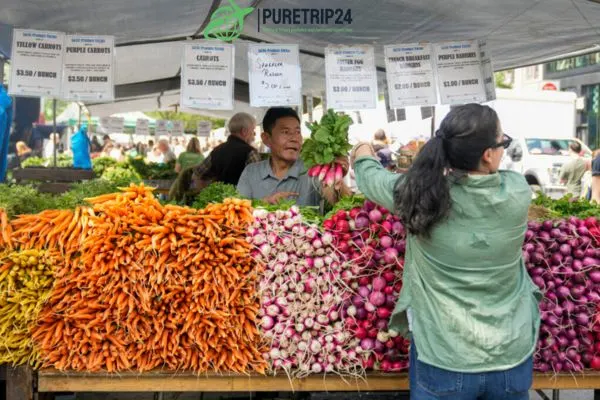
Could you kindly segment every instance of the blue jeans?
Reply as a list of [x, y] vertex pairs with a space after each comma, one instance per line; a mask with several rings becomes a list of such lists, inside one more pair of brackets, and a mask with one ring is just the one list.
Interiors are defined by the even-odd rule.
[[521, 364], [509, 370], [481, 373], [462, 373], [445, 370], [429, 365], [417, 360], [417, 352], [413, 340], [410, 351], [410, 367], [409, 371], [410, 383], [410, 396], [411, 400], [498, 400], [526, 400], [530, 398], [528, 392], [532, 384], [533, 370], [533, 358], [531, 357]]

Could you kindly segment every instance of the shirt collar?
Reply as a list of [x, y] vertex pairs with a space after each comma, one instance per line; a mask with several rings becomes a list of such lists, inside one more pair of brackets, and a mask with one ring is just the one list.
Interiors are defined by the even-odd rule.
[[459, 180], [459, 184], [460, 183], [466, 186], [477, 188], [493, 187], [501, 185], [501, 176], [497, 171], [496, 173], [484, 175], [468, 175], [464, 178]]
[[249, 144], [247, 142], [240, 138], [234, 135], [230, 134], [227, 139], [227, 141], [237, 141], [245, 144]]
[[[303, 167], [303, 163], [299, 158], [292, 166], [288, 171], [287, 175], [281, 180], [284, 180], [290, 178], [298, 179], [302, 171]], [[261, 173], [261, 178], [264, 180], [270, 177], [274, 178], [279, 180], [273, 172], [270, 162], [270, 158], [264, 161], [263, 167]]]

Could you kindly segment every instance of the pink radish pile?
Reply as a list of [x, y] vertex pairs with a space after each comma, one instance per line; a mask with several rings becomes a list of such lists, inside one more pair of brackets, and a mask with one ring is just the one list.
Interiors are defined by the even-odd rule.
[[404, 228], [398, 218], [386, 210], [366, 200], [362, 208], [354, 208], [349, 211], [340, 210], [323, 224], [327, 232], [333, 233], [335, 246], [343, 254], [343, 258], [351, 264], [352, 279], [348, 282], [354, 293], [345, 305], [346, 324], [353, 334], [360, 342], [365, 368], [390, 372], [408, 369], [408, 341], [389, 328], [388, 324], [402, 285], [403, 259], [406, 245]]
[[262, 209], [254, 210], [255, 221], [248, 234], [248, 241], [256, 247], [253, 256], [264, 269], [259, 286], [259, 294], [261, 298], [260, 328], [268, 347], [264, 356], [269, 362], [274, 372], [283, 371], [291, 377], [300, 378], [310, 374], [333, 373], [352, 376], [364, 376], [364, 370], [360, 356], [356, 350], [357, 341], [349, 332], [342, 317], [343, 305], [351, 295], [342, 277], [349, 281], [352, 277], [347, 264], [341, 261], [332, 245], [334, 237], [329, 233], [321, 234], [316, 226], [311, 226], [304, 223], [297, 207], [293, 207], [288, 211], [278, 211], [270, 213]]
[[600, 346], [596, 341], [598, 334], [598, 303], [600, 299], [600, 252], [590, 230], [597, 230], [599, 224], [594, 217], [583, 220], [572, 217], [567, 220], [536, 222], [529, 222], [523, 254], [527, 269], [533, 281], [543, 293], [544, 297], [539, 306], [542, 321], [534, 368], [543, 372], [580, 372], [585, 368], [600, 368]]

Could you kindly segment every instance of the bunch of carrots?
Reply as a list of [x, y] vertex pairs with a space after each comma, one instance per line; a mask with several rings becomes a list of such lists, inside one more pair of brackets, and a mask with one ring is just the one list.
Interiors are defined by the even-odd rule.
[[266, 367], [256, 322], [260, 304], [255, 291], [258, 269], [250, 256], [250, 245], [245, 240], [247, 229], [252, 220], [250, 201], [233, 199], [198, 210], [171, 205], [163, 206], [155, 198], [150, 188], [132, 185], [121, 192], [88, 199], [89, 206], [70, 211], [49, 210], [35, 215], [20, 216], [11, 222], [10, 244], [26, 249], [51, 249], [61, 254], [64, 261], [54, 271], [54, 285], [46, 302], [30, 332], [44, 366], [62, 370], [101, 371], [149, 370], [159, 368], [174, 370], [253, 372], [264, 373]]

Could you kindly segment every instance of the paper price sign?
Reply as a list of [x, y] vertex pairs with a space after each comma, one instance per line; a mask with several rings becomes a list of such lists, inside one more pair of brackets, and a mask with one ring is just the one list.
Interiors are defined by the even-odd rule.
[[197, 135], [200, 137], [204, 137], [208, 138], [212, 129], [212, 125], [211, 121], [198, 121], [197, 130]]
[[434, 52], [436, 57], [438, 82], [442, 104], [462, 104], [475, 102], [480, 103], [486, 101], [486, 94], [481, 67], [479, 45], [478, 41], [463, 41], [459, 42], [453, 42], [439, 43], [434, 45]]
[[384, 51], [390, 108], [402, 108], [408, 106], [415, 105], [420, 106], [435, 105], [437, 101], [436, 85], [434, 74], [431, 45], [427, 44], [403, 44], [397, 45], [385, 46]]
[[174, 136], [184, 136], [184, 122], [180, 120], [176, 120], [172, 121], [172, 128], [171, 135]]
[[479, 40], [479, 47], [481, 63], [481, 68], [484, 81], [484, 85], [486, 94], [486, 101], [492, 101], [496, 99], [495, 81], [493, 68], [491, 59], [491, 55], [489, 49], [485, 40]]
[[378, 94], [376, 70], [374, 56], [374, 50], [372, 46], [358, 46], [354, 47], [328, 47], [325, 52], [326, 74], [327, 106], [334, 109], [345, 110], [372, 109], [376, 108]]
[[295, 106], [301, 104], [301, 73], [299, 59], [299, 50], [298, 45], [249, 45], [248, 55], [249, 71], [250, 103], [252, 107], [291, 106]]
[[181, 98], [180, 102], [182, 107], [201, 109], [233, 110], [234, 56], [234, 46], [229, 44], [209, 44], [193, 43], [184, 45], [181, 79]]
[[136, 121], [135, 134], [138, 135], [144, 136], [148, 136], [150, 132], [149, 129], [149, 121], [145, 119], [138, 118]]
[[105, 102], [112, 101], [114, 97], [114, 38], [110, 36], [67, 35], [65, 41], [65, 49], [63, 61], [62, 90], [62, 98], [73, 101], [86, 100]]
[[168, 124], [168, 120], [156, 120], [155, 131], [155, 136], [168, 136], [169, 134]]
[[16, 29], [13, 32], [11, 71], [9, 87], [9, 94], [18, 96], [51, 97], [58, 98], [61, 93], [61, 85], [63, 56], [64, 34], [57, 32]]

